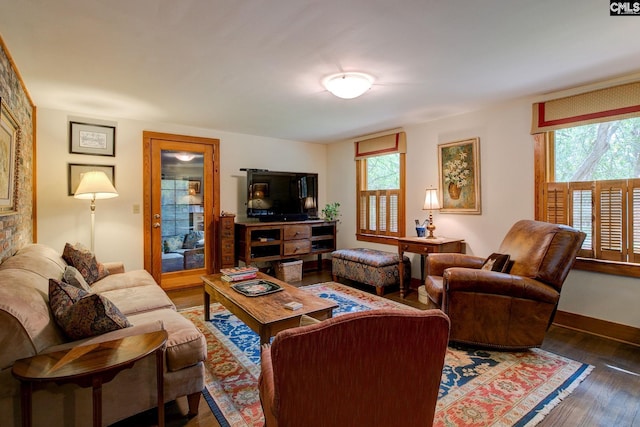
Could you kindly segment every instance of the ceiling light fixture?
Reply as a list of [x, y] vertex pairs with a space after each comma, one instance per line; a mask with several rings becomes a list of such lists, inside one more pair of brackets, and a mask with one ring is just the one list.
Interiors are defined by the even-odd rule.
[[187, 153], [176, 153], [175, 156], [178, 160], [186, 162], [189, 161], [193, 160], [195, 158], [195, 154]]
[[359, 72], [345, 72], [328, 76], [323, 80], [323, 84], [327, 90], [337, 97], [345, 99], [352, 99], [360, 96], [370, 89], [374, 82], [374, 78], [367, 74]]

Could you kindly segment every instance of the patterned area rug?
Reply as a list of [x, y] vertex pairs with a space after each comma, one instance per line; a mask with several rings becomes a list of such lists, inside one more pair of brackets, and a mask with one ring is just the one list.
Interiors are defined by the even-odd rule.
[[[534, 426], [590, 373], [594, 368], [539, 349], [516, 353], [496, 352], [464, 348], [450, 347], [445, 362], [434, 426]], [[257, 388], [257, 382], [260, 371], [259, 337], [220, 304], [212, 303], [211, 308], [211, 322], [205, 322], [202, 307], [183, 310], [182, 314], [196, 325], [206, 337], [208, 346], [205, 398], [221, 426], [243, 427], [264, 426], [264, 421]], [[340, 307], [334, 311], [334, 317], [345, 313], [382, 308], [413, 309], [404, 305], [333, 282], [328, 282], [303, 288], [318, 296], [336, 301]]]

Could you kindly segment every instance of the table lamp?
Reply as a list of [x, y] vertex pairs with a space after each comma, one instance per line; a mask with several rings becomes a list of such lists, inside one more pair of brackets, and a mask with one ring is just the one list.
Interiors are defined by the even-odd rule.
[[427, 239], [431, 239], [435, 238], [433, 232], [436, 228], [433, 223], [432, 212], [434, 210], [440, 209], [437, 190], [436, 188], [427, 188], [426, 191], [424, 205], [423, 210], [429, 210], [429, 223], [426, 228], [429, 232]]

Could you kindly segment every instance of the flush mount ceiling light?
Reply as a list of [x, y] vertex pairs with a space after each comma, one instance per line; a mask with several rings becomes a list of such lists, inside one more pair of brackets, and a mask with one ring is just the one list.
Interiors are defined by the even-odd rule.
[[189, 161], [193, 160], [195, 158], [195, 154], [189, 153], [176, 153], [175, 156], [178, 160], [186, 162]]
[[374, 81], [373, 77], [367, 74], [359, 72], [345, 72], [328, 76], [323, 80], [323, 84], [329, 92], [340, 98], [347, 99], [352, 99], [360, 96], [370, 89]]

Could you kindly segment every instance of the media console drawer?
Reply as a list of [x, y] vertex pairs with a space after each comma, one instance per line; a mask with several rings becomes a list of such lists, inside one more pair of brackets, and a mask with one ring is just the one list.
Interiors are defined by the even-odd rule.
[[293, 240], [291, 241], [286, 241], [283, 246], [284, 248], [283, 252], [284, 256], [289, 256], [306, 254], [310, 253], [311, 249], [311, 240]]
[[289, 225], [283, 227], [284, 233], [284, 240], [288, 240], [309, 239], [311, 236], [311, 227], [308, 225]]

